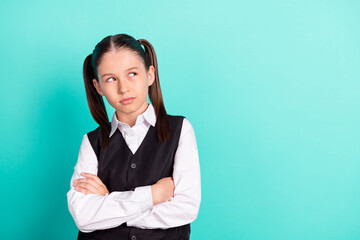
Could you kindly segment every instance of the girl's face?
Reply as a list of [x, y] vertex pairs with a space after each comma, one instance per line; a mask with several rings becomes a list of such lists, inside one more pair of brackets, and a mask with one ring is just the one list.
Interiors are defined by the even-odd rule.
[[[113, 51], [104, 54], [97, 69], [99, 82], [98, 84], [95, 78], [93, 81], [94, 85], [100, 95], [105, 97], [111, 106], [115, 108], [118, 120], [127, 124], [132, 127], [135, 123], [138, 115], [143, 113], [148, 107], [147, 99], [148, 93], [148, 88], [154, 81], [154, 67], [150, 66], [148, 71], [146, 71], [145, 67], [139, 56], [133, 51], [126, 49], [119, 50]], [[134, 98], [133, 102], [127, 103], [120, 102], [127, 98]]]

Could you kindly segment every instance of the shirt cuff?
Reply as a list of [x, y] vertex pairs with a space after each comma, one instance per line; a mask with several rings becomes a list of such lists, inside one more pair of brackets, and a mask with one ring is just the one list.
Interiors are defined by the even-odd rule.
[[146, 186], [136, 187], [134, 191], [134, 198], [138, 200], [138, 202], [141, 212], [143, 212], [153, 207], [153, 203], [152, 194], [151, 185]]

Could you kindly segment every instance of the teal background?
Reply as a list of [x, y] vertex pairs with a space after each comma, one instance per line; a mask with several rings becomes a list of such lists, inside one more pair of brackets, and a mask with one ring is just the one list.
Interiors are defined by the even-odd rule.
[[[82, 66], [85, 58], [104, 36], [126, 32], [137, 39], [144, 38], [154, 45], [158, 58], [160, 80], [166, 108], [169, 114], [185, 115], [192, 124], [197, 138], [201, 168], [202, 200], [198, 218], [191, 224], [192, 230], [191, 239], [299, 240], [360, 239], [360, 70], [360, 1], [264, 1], [93, 1], [14, 1], [4, 0], [0, 2], [1, 122], [1, 201], [1, 239], [76, 239], [78, 230], [68, 210], [66, 197], [83, 134], [97, 127], [88, 110], [82, 76]], [[114, 110], [107, 104], [110, 117]]]

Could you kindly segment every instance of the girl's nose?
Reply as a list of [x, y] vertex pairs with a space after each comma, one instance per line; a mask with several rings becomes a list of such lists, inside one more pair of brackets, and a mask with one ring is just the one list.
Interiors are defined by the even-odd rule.
[[123, 86], [119, 88], [119, 93], [122, 94], [126, 93], [128, 90], [128, 88]]
[[124, 81], [119, 81], [118, 88], [119, 93], [123, 94], [127, 92], [129, 88], [128, 89], [128, 84]]

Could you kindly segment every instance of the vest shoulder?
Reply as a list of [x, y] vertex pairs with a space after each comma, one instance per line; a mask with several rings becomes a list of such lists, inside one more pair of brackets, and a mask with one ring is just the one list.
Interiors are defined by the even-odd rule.
[[98, 158], [99, 158], [99, 153], [101, 148], [102, 142], [102, 128], [99, 126], [93, 130], [88, 132], [87, 135], [90, 143], [92, 147]]
[[182, 128], [184, 120], [186, 117], [182, 115], [170, 115], [168, 114], [169, 119], [171, 127], [172, 128], [178, 129], [179, 131], [180, 132]]
[[[98, 127], [88, 132], [87, 134], [90, 141], [94, 141], [96, 139], [101, 139], [102, 137], [102, 129], [99, 125]], [[111, 122], [108, 123], [111, 124]]]
[[182, 115], [173, 115], [167, 114], [170, 120], [182, 120], [187, 117], [184, 116]]

